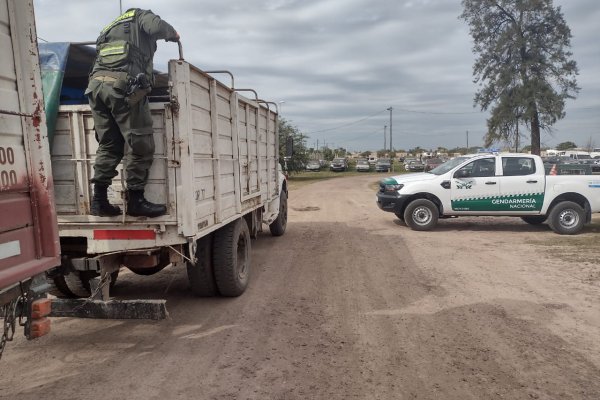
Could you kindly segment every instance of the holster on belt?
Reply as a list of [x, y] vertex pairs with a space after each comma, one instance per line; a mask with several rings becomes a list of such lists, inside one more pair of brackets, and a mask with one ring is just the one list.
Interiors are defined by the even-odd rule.
[[136, 77], [129, 80], [126, 95], [126, 99], [127, 103], [131, 106], [136, 104], [144, 98], [147, 94], [151, 92], [151, 85], [144, 73], [139, 73]]
[[147, 94], [151, 92], [151, 88], [137, 88], [130, 94], [126, 97], [126, 99], [127, 103], [131, 106], [136, 104], [144, 98]]

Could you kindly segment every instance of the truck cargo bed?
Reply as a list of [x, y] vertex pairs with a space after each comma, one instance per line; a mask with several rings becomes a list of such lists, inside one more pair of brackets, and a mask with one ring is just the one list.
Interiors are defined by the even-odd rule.
[[[169, 62], [169, 102], [151, 103], [156, 150], [145, 194], [150, 201], [167, 205], [168, 214], [157, 218], [142, 218], [123, 215], [115, 217], [97, 217], [89, 215], [92, 190], [90, 183], [97, 146], [90, 107], [86, 105], [64, 105], [60, 107], [52, 150], [52, 162], [60, 236], [85, 238], [88, 254], [179, 244], [207, 234], [251, 211], [264, 207], [265, 215], [277, 213], [279, 191], [277, 114], [256, 100], [248, 99], [185, 61], [175, 60]], [[108, 193], [112, 204], [119, 204], [124, 212], [124, 170], [121, 165]]]

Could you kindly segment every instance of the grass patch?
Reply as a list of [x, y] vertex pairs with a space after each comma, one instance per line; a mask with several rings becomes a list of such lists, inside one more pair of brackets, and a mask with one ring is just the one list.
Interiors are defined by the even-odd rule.
[[600, 248], [598, 245], [600, 239], [597, 234], [600, 233], [600, 215], [596, 214], [592, 219], [591, 223], [586, 225], [582, 234], [570, 236], [566, 235], [557, 235], [550, 240], [540, 241], [533, 241], [532, 244], [538, 245], [546, 248], [546, 252], [553, 257], [566, 261], [580, 263], [586, 263], [600, 266]]

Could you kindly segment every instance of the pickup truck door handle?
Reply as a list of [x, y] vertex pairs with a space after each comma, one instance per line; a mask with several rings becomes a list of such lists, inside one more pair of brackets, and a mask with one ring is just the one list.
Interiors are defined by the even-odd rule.
[[527, 183], [536, 183], [539, 181], [535, 180], [528, 180]]
[[494, 181], [489, 181], [484, 183], [487, 185], [494, 185], [497, 183]]

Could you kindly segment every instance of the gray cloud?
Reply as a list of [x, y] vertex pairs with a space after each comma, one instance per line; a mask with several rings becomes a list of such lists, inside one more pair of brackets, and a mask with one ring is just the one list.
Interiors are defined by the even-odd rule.
[[[461, 11], [460, 0], [371, 1], [367, 0], [237, 0], [220, 1], [172, 0], [167, 3], [156, 0], [123, 0], [124, 6], [150, 8], [174, 26], [181, 33], [186, 59], [203, 70], [228, 69], [236, 75], [236, 86], [255, 88], [263, 98], [283, 103], [282, 115], [310, 136], [309, 143], [326, 142], [352, 149], [377, 149], [383, 146], [383, 126], [389, 123], [388, 107], [394, 106], [393, 121], [394, 146], [398, 148], [450, 146], [464, 146], [468, 130], [471, 144], [479, 144], [484, 133], [487, 114], [473, 107], [473, 95], [476, 89], [472, 76], [473, 57], [468, 29], [458, 17]], [[597, 43], [600, 4], [593, 0], [555, 1], [562, 8], [573, 35], [573, 54], [580, 68], [579, 84], [583, 88], [578, 99], [568, 103], [567, 118], [557, 124], [553, 134], [544, 134], [543, 140], [548, 146], [571, 139], [582, 146], [592, 136], [600, 147], [598, 128], [600, 112], [600, 78], [597, 73], [600, 60], [600, 48]], [[73, 41], [94, 40], [99, 30], [118, 14], [118, 1], [35, 0], [38, 34], [49, 41]], [[167, 60], [177, 56], [177, 48], [172, 44], [160, 43], [155, 65], [165, 68]], [[356, 122], [377, 113], [374, 117]]]

